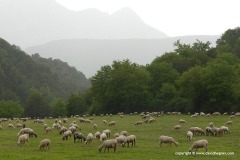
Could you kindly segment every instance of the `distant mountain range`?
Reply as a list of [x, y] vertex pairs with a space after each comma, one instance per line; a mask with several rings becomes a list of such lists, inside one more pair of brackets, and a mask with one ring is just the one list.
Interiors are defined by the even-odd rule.
[[51, 57], [54, 58], [58, 58], [69, 63], [69, 65], [74, 66], [79, 70], [83, 72], [87, 77], [93, 76], [102, 66], [107, 65], [111, 65], [114, 60], [118, 60], [129, 59], [133, 62], [143, 65], [149, 64], [155, 58], [162, 55], [163, 53], [173, 51], [174, 49], [173, 45], [179, 38], [182, 43], [190, 44], [197, 41], [195, 40], [197, 39], [203, 42], [209, 41], [214, 47], [216, 40], [221, 36], [186, 36], [182, 37], [177, 37], [161, 39], [126, 39], [110, 40], [94, 39], [82, 39], [62, 40], [54, 41], [41, 45], [28, 48], [25, 51], [29, 54], [39, 53], [43, 57], [47, 58]]
[[1, 21], [0, 26], [0, 36], [7, 40], [11, 43], [19, 45], [23, 48], [46, 43], [53, 40], [68, 39], [81, 39], [85, 38], [92, 39], [154, 39], [167, 38], [166, 34], [144, 23], [138, 15], [134, 11], [129, 8], [124, 8], [112, 14], [100, 11], [96, 9], [88, 9], [80, 11], [72, 11], [63, 7], [54, 0], [0, 0], [0, 17]]

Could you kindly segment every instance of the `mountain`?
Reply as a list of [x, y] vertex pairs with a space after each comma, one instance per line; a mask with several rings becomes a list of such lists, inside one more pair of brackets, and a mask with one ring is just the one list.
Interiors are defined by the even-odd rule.
[[221, 36], [187, 36], [183, 37], [177, 37], [161, 39], [120, 39], [116, 40], [88, 39], [77, 39], [61, 40], [49, 42], [43, 45], [36, 46], [28, 48], [25, 51], [29, 54], [39, 53], [42, 57], [49, 58], [49, 57], [62, 59], [83, 72], [87, 77], [91, 77], [99, 70], [101, 66], [107, 65], [111, 65], [113, 60], [118, 60], [129, 59], [133, 62], [144, 65], [148, 64], [158, 56], [161, 56], [163, 53], [175, 50], [174, 49], [173, 45], [179, 38], [182, 43], [190, 44], [197, 41], [195, 40], [197, 39], [203, 42], [207, 42], [208, 41], [212, 43], [212, 46], [215, 46], [215, 41]]
[[81, 39], [85, 38], [92, 39], [129, 39], [136, 38], [142, 39], [165, 38], [167, 37], [167, 35], [144, 23], [140, 17], [135, 12], [129, 8], [124, 8], [112, 14], [100, 11], [96, 9], [88, 9], [80, 11], [72, 11], [65, 8], [59, 4], [54, 0], [0, 0], [0, 17], [1, 21], [0, 26], [0, 36], [7, 40], [12, 44], [18, 44], [22, 48], [24, 48], [45, 43], [49, 41], [64, 39]]
[[74, 67], [70, 67], [67, 63], [60, 61], [62, 60], [45, 59], [36, 54], [31, 56], [30, 56], [14, 45], [10, 45], [6, 40], [0, 38], [0, 100], [18, 100], [24, 105], [31, 95], [32, 91], [35, 90], [43, 91], [44, 93], [48, 93], [54, 97], [60, 97], [66, 99], [73, 93], [82, 93], [90, 87], [90, 83], [88, 79], [81, 72], [77, 71]]

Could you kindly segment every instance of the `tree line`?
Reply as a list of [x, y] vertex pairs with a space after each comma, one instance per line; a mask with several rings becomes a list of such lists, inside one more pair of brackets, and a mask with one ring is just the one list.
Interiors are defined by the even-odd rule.
[[[58, 92], [58, 88], [45, 88], [43, 82], [48, 82], [48, 79], [42, 81], [39, 80], [38, 88], [31, 88], [31, 94], [26, 97], [25, 103], [19, 103], [24, 105], [23, 115], [36, 117], [53, 116], [66, 116], [89, 113], [92, 114], [126, 112], [124, 113], [147, 111], [177, 111], [185, 113], [190, 112], [212, 112], [216, 111], [223, 112], [235, 112], [240, 110], [240, 60], [240, 28], [228, 29], [217, 41], [215, 47], [211, 47], [209, 42], [204, 43], [198, 40], [192, 44], [182, 44], [180, 40], [174, 43], [175, 49], [173, 52], [169, 52], [155, 58], [151, 63], [144, 66], [134, 63], [129, 60], [117, 61], [113, 61], [111, 65], [106, 65], [101, 67], [94, 76], [90, 78], [91, 87], [83, 92], [68, 92], [67, 98], [56, 94], [51, 93]], [[21, 89], [15, 88], [10, 95], [19, 92], [24, 95]], [[41, 60], [41, 64], [47, 66], [45, 60], [40, 58], [38, 54], [34, 56]], [[64, 78], [61, 69], [54, 72], [59, 74]], [[20, 78], [23, 82], [25, 78], [19, 74], [15, 73], [13, 75], [17, 74]], [[16, 80], [10, 77], [9, 79], [14, 85]], [[9, 100], [17, 101], [19, 99], [10, 98]], [[7, 101], [0, 101], [0, 105], [5, 102]], [[0, 75], [2, 73], [0, 67]], [[0, 52], [1, 55], [5, 52]]]

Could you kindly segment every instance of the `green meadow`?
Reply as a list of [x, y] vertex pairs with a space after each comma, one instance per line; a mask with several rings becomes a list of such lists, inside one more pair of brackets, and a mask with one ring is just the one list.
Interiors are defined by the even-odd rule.
[[[25, 122], [26, 126], [33, 129], [38, 136], [37, 138], [31, 137], [28, 142], [22, 146], [17, 146], [18, 137], [17, 134], [21, 129], [9, 129], [8, 124], [10, 123], [16, 126], [16, 122], [14, 121], [0, 123], [2, 130], [0, 130], [0, 160], [72, 160], [76, 159], [99, 160], [114, 160], [138, 160], [177, 159], [202, 159], [206, 160], [221, 159], [239, 159], [240, 140], [240, 117], [235, 117], [232, 125], [226, 126], [231, 130], [231, 134], [225, 134], [222, 136], [215, 136], [197, 135], [193, 136], [193, 141], [203, 139], [205, 139], [209, 141], [208, 148], [209, 152], [216, 155], [176, 155], [183, 153], [187, 153], [193, 142], [187, 141], [186, 134], [190, 127], [196, 126], [205, 130], [205, 126], [209, 126], [209, 122], [213, 122], [216, 127], [221, 127], [225, 122], [229, 120], [229, 115], [202, 117], [191, 117], [188, 115], [166, 115], [159, 117], [153, 117], [157, 120], [154, 123], [135, 126], [134, 123], [142, 119], [140, 115], [126, 115], [122, 118], [117, 115], [113, 116], [101, 116], [87, 117], [88, 118], [93, 118], [92, 123], [80, 123], [78, 118], [68, 118], [68, 122], [62, 124], [66, 127], [75, 120], [81, 130], [77, 130], [87, 136], [88, 132], [93, 134], [97, 131], [101, 132], [106, 129], [111, 129], [111, 139], [115, 133], [125, 130], [130, 134], [134, 134], [137, 138], [135, 147], [124, 147], [118, 145], [115, 153], [112, 148], [109, 152], [99, 152], [98, 147], [103, 143], [96, 139], [95, 138], [91, 144], [86, 144], [83, 142], [79, 142], [73, 143], [73, 136], [67, 140], [62, 140], [62, 134], [61, 136], [55, 128], [52, 132], [46, 134], [44, 130], [43, 124], [38, 123], [34, 123], [34, 120], [29, 120]], [[180, 145], [176, 147], [173, 143], [170, 147], [169, 144], [162, 144], [162, 147], [159, 146], [159, 137], [162, 135], [172, 136]], [[50, 150], [40, 151], [38, 147], [41, 140], [45, 139], [46, 138], [51, 139], [51, 145]], [[185, 119], [189, 124], [182, 124], [182, 131], [173, 131], [172, 128], [179, 123], [179, 119]], [[111, 127], [103, 123], [103, 119], [109, 122], [113, 120], [116, 121], [116, 126]], [[47, 125], [52, 127], [55, 119], [43, 119]], [[234, 152], [234, 155], [218, 155], [216, 154], [222, 152]], [[97, 130], [93, 128], [93, 124], [97, 124]], [[205, 152], [205, 149], [199, 149], [199, 152]], [[58, 118], [58, 120], [62, 120], [62, 118]], [[24, 123], [21, 120], [20, 123]]]

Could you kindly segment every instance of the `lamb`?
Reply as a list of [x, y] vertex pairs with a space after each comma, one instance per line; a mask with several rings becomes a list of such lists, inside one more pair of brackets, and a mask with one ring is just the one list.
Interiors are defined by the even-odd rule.
[[128, 132], [127, 131], [123, 131], [119, 134], [122, 135], [127, 136], [128, 134]]
[[200, 133], [201, 135], [205, 135], [205, 133], [201, 128], [197, 127], [191, 127], [189, 130], [194, 134], [192, 135], [197, 135], [195, 134]]
[[100, 145], [98, 149], [100, 153], [104, 147], [104, 154], [107, 147], [108, 151], [109, 154], [109, 148], [113, 148], [114, 152], [116, 151], [116, 147], [118, 142], [116, 141], [118, 140], [112, 139], [111, 140], [107, 140], [103, 142], [101, 146]]
[[172, 142], [173, 143], [177, 146], [178, 146], [178, 144], [172, 137], [161, 135], [159, 139], [160, 141], [160, 148], [163, 142], [164, 143], [169, 143], [171, 147]]
[[194, 142], [192, 146], [189, 148], [189, 153], [190, 151], [192, 155], [193, 148], [194, 149], [196, 149], [195, 151], [195, 155], [199, 147], [200, 148], [205, 148], [207, 153], [208, 149], [208, 141], [204, 139], [203, 140], [199, 140]]
[[68, 130], [64, 132], [63, 135], [62, 140], [67, 140], [69, 136], [71, 139], [72, 133], [72, 131], [70, 130]]
[[68, 129], [66, 127], [62, 126], [59, 131], [59, 133], [60, 135], [67, 131]]
[[177, 131], [175, 130], [181, 130], [182, 125], [181, 127], [181, 125], [177, 125], [173, 127], [173, 130]]
[[188, 141], [192, 141], [193, 139], [192, 140], [193, 134], [191, 131], [188, 131], [187, 134], [187, 139]]
[[126, 140], [127, 141], [125, 136], [124, 135], [120, 135], [120, 136], [115, 138], [115, 141], [116, 139], [118, 143], [123, 145], [122, 146], [123, 148], [125, 145]]
[[180, 124], [187, 124], [187, 122], [185, 120], [181, 119], [179, 121]]
[[124, 147], [127, 142], [129, 148], [129, 143], [132, 143], [132, 147], [134, 145], [135, 147], [136, 140], [136, 136], [134, 135], [129, 135], [131, 136], [127, 136], [125, 140], [124, 145]]
[[102, 121], [104, 122], [102, 123], [107, 124], [107, 121], [105, 120]]
[[116, 122], [115, 121], [111, 121], [109, 124], [109, 126], [115, 126]]
[[100, 141], [103, 141], [107, 139], [107, 135], [104, 133], [103, 132], [100, 136]]
[[77, 129], [76, 128], [75, 126], [71, 126], [71, 128], [70, 126], [68, 130], [71, 130], [72, 133], [75, 133]]
[[17, 144], [22, 146], [24, 144], [26, 143], [24, 142], [28, 142], [29, 138], [29, 134], [23, 134], [19, 136]]
[[45, 139], [41, 141], [39, 147], [40, 150], [44, 150], [44, 149], [48, 148], [49, 151], [51, 143], [49, 139]]
[[148, 123], [151, 123], [156, 122], [156, 121], [152, 116], [148, 121]]
[[16, 128], [23, 128], [23, 125], [19, 123], [17, 123]]
[[75, 142], [78, 138], [78, 143], [79, 141], [80, 139], [82, 143], [82, 140], [86, 141], [86, 140], [85, 136], [81, 133], [77, 132], [75, 132], [73, 136], [74, 138], [74, 144]]
[[85, 144], [89, 143], [87, 142], [91, 143], [93, 139], [93, 134], [91, 133], [90, 132], [87, 136], [86, 141], [85, 139]]

